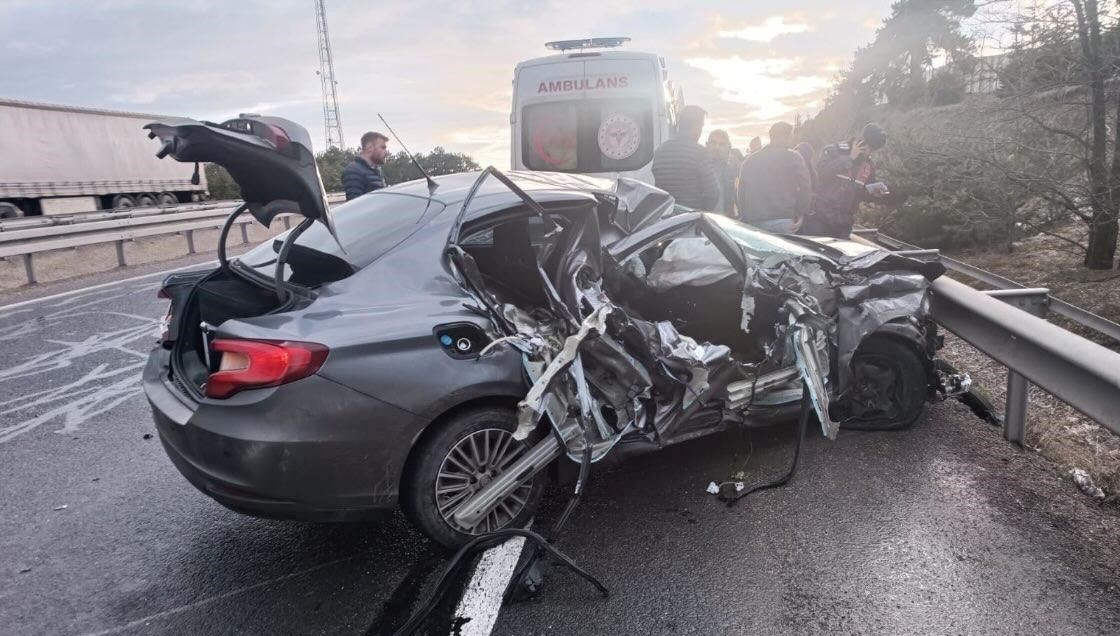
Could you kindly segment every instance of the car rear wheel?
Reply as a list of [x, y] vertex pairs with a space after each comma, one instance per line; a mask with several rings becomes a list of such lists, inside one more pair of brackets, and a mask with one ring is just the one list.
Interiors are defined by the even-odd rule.
[[846, 395], [844, 424], [846, 428], [886, 430], [909, 428], [919, 418], [923, 410], [927, 394], [927, 377], [926, 364], [912, 346], [898, 339], [881, 335], [872, 335], [862, 343], [851, 360], [852, 382]]
[[532, 482], [522, 484], [497, 506], [477, 527], [463, 528], [452, 518], [456, 507], [492, 480], [528, 450], [531, 440], [519, 442], [513, 439], [512, 433], [516, 427], [516, 414], [512, 409], [489, 408], [461, 413], [438, 425], [439, 429], [420, 443], [413, 451], [413, 459], [401, 493], [402, 508], [413, 523], [434, 541], [452, 549], [477, 536], [508, 527], [522, 527], [532, 518], [543, 487], [543, 476], [538, 474]]

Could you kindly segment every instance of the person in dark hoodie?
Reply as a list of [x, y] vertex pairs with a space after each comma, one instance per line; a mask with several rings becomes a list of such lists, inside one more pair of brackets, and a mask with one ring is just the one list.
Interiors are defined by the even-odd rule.
[[344, 170], [341, 179], [347, 201], [376, 190], [386, 187], [386, 183], [381, 168], [387, 156], [387, 145], [388, 137], [378, 132], [367, 132], [361, 138], [361, 147], [359, 153]]
[[744, 221], [767, 231], [789, 234], [795, 230], [796, 222], [809, 213], [812, 193], [808, 170], [801, 156], [790, 149], [794, 128], [786, 122], [777, 122], [769, 129], [770, 144], [747, 157], [740, 170], [738, 189], [738, 205], [740, 218]]
[[656, 149], [652, 161], [652, 171], [656, 187], [666, 191], [682, 206], [705, 211], [715, 211], [720, 201], [720, 188], [716, 170], [706, 149], [698, 143], [704, 126], [706, 112], [698, 106], [688, 105], [681, 109], [678, 118], [676, 134]]

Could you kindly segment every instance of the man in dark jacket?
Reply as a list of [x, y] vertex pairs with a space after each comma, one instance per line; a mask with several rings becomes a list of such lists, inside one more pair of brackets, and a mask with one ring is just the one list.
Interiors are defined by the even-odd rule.
[[741, 159], [737, 159], [733, 153], [730, 139], [726, 130], [718, 129], [710, 132], [705, 146], [711, 152], [711, 159], [719, 177], [720, 193], [720, 201], [715, 211], [732, 218], [737, 216], [735, 211], [736, 201], [735, 181], [738, 175]]
[[705, 111], [697, 106], [691, 105], [683, 107], [678, 116], [678, 129], [675, 136], [661, 145], [653, 155], [652, 170], [656, 186], [672, 195], [679, 205], [707, 211], [715, 211], [720, 201], [720, 190], [717, 175], [708, 151], [698, 143], [704, 125]]
[[341, 180], [348, 201], [355, 198], [386, 186], [381, 169], [387, 155], [387, 144], [388, 138], [383, 134], [375, 132], [367, 132], [361, 138], [361, 148], [359, 154], [344, 169]]
[[862, 135], [847, 142], [834, 144], [823, 149], [817, 169], [817, 186], [814, 199], [814, 209], [801, 228], [801, 234], [824, 236], [846, 239], [850, 237], [858, 207], [862, 201], [888, 194], [886, 185], [877, 181], [874, 164], [870, 153], [886, 145], [887, 133], [873, 122], [863, 128]]
[[770, 144], [747, 157], [740, 170], [738, 192], [738, 206], [741, 219], [759, 228], [778, 233], [792, 233], [798, 220], [809, 213], [812, 193], [809, 174], [801, 155], [790, 149], [794, 128], [786, 122], [777, 122], [769, 129]]

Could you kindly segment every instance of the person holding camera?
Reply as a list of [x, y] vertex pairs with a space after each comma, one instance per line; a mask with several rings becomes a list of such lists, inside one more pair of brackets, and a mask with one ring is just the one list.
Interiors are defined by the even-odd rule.
[[803, 222], [799, 233], [804, 235], [827, 236], [842, 239], [849, 239], [859, 205], [863, 201], [889, 194], [887, 186], [876, 179], [874, 162], [871, 157], [873, 152], [885, 146], [887, 139], [887, 132], [873, 122], [863, 128], [861, 135], [849, 141], [830, 145], [822, 150], [817, 169], [817, 183], [812, 211]]

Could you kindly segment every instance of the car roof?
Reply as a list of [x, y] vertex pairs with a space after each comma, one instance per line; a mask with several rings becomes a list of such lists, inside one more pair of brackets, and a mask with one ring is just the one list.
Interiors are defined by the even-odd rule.
[[[614, 180], [582, 175], [550, 172], [520, 171], [509, 171], [503, 173], [519, 187], [530, 194], [547, 192], [556, 194], [571, 193], [586, 194], [596, 192], [612, 193], [616, 191], [616, 184]], [[469, 172], [433, 177], [439, 187], [429, 197], [448, 206], [462, 202], [480, 175], [481, 171]], [[429, 198], [428, 186], [424, 179], [418, 179], [385, 188], [382, 192], [393, 192]], [[518, 197], [496, 178], [488, 178], [477, 193], [477, 197], [506, 193], [514, 200]]]

